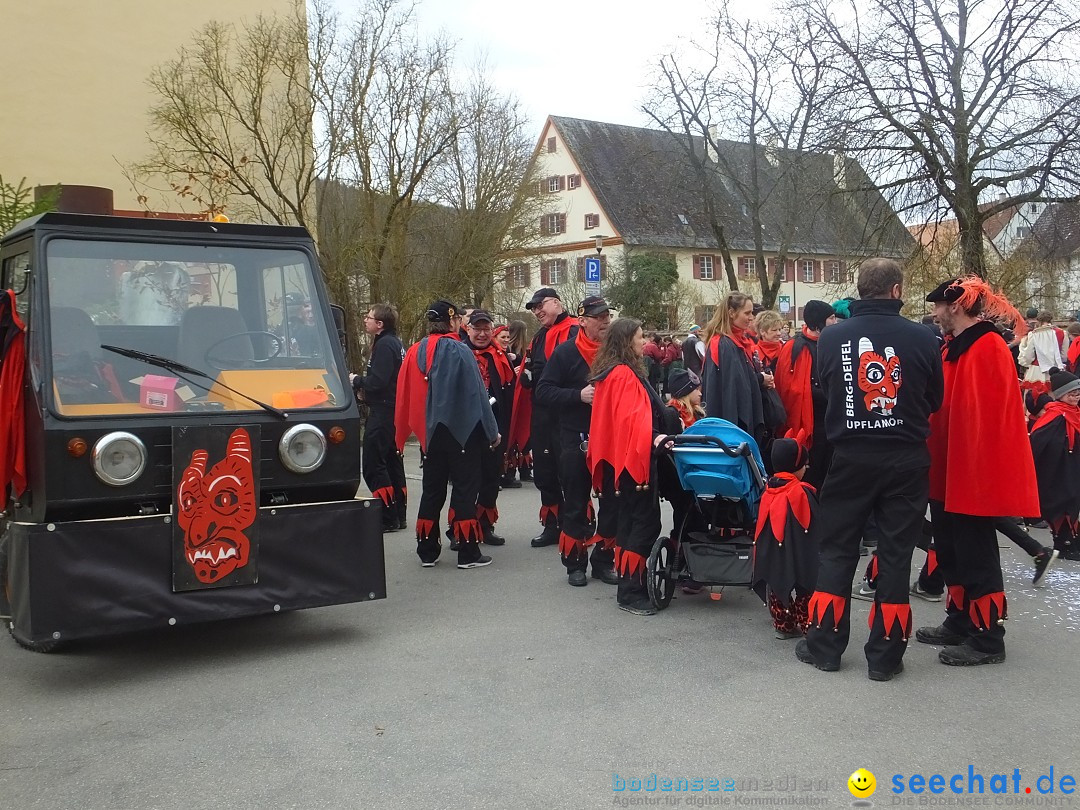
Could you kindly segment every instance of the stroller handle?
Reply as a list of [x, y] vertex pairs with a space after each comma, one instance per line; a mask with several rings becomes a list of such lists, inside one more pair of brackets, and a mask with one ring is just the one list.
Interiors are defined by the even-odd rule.
[[736, 447], [731, 447], [717, 437], [702, 435], [677, 435], [670, 438], [676, 446], [695, 444], [719, 448], [727, 455], [732, 458], [751, 455], [747, 442], [740, 442]]

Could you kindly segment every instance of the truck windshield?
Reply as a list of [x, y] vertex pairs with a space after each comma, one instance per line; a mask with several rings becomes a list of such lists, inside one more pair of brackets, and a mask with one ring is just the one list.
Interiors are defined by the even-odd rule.
[[[296, 249], [208, 246], [53, 238], [46, 244], [46, 269], [53, 406], [62, 416], [253, 410], [259, 407], [224, 386], [286, 410], [339, 407], [345, 403], [343, 385], [332, 353], [334, 335], [324, 319], [308, 254]], [[210, 379], [173, 373], [131, 357], [103, 350], [103, 344], [160, 356], [205, 372]]]

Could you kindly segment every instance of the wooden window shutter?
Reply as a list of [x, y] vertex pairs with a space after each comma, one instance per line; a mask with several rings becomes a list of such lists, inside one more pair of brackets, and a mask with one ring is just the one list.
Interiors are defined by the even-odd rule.
[[545, 215], [540, 217], [540, 235], [549, 235], [548, 221], [548, 217]]
[[694, 307], [694, 322], [699, 325], [703, 322], [705, 311], [705, 307], [700, 305]]
[[770, 256], [766, 261], [767, 276], [770, 280], [774, 278], [776, 273], [776, 259]]
[[541, 286], [546, 286], [550, 284], [550, 280], [549, 261], [543, 259], [540, 263], [540, 282]]
[[576, 261], [577, 263], [577, 276], [579, 282], [585, 282], [585, 256], [579, 256]]
[[523, 264], [524, 270], [523, 274], [524, 278], [524, 287], [532, 287], [531, 267], [530, 263]]
[[701, 264], [699, 255], [694, 255], [692, 258], [692, 277], [695, 279], [701, 279]]
[[567, 214], [563, 213], [558, 214], [559, 226], [559, 230], [562, 234], [566, 232], [566, 220]]
[[563, 191], [566, 190], [567, 180], [565, 176], [559, 176], [558, 181], [559, 191]]
[[552, 153], [556, 152], [556, 137], [549, 137], [547, 140], [547, 149], [548, 153]]
[[797, 272], [796, 261], [793, 259], [787, 259], [785, 262], [785, 281], [797, 281]]
[[820, 283], [824, 282], [824, 267], [822, 262], [818, 260], [814, 260], [814, 274], [815, 282]]

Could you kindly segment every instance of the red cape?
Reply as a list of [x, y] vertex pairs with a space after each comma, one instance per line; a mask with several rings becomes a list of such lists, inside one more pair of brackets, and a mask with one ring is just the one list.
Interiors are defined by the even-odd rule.
[[6, 290], [0, 301], [0, 328], [2, 332], [2, 352], [0, 370], [0, 508], [6, 508], [9, 484], [15, 496], [21, 495], [26, 487], [25, 430], [24, 407], [25, 327], [16, 310], [13, 290]]
[[1055, 401], [1046, 405], [1040, 417], [1035, 421], [1031, 427], [1032, 434], [1049, 424], [1059, 417], [1064, 419], [1065, 432], [1068, 442], [1068, 449], [1071, 453], [1075, 448], [1077, 436], [1080, 435], [1080, 407]]
[[[795, 432], [804, 431], [806, 435], [806, 447], [812, 446], [814, 426], [814, 416], [811, 383], [812, 355], [807, 349], [803, 349], [793, 364], [791, 358], [797, 341], [793, 339], [784, 344], [780, 352], [774, 374], [776, 389], [784, 405], [787, 416], [786, 429]], [[809, 333], [804, 326], [802, 335], [808, 340], [817, 342], [817, 336]]]
[[1039, 500], [1034, 465], [1027, 434], [1023, 400], [1017, 383], [1015, 365], [1008, 347], [998, 335], [989, 332], [979, 337], [954, 361], [944, 361], [944, 398], [941, 408], [930, 417], [931, 434], [927, 442], [931, 454], [930, 498], [944, 502], [947, 512], [983, 516], [1035, 515], [1039, 513]]
[[1078, 361], [1080, 361], [1080, 336], [1070, 343], [1067, 354], [1067, 369], [1072, 373], [1076, 373]]
[[[426, 409], [428, 389], [428, 380], [426, 375], [420, 371], [418, 357], [422, 342], [418, 341], [408, 349], [398, 377], [395, 413], [395, 437], [397, 449], [401, 452], [409, 436], [415, 434], [420, 442], [421, 450], [426, 452]], [[445, 339], [457, 340], [456, 335], [448, 334], [432, 334], [428, 336], [427, 344], [430, 348], [424, 367], [430, 369], [431, 362], [438, 340]]]
[[[530, 438], [533, 407], [532, 402], [532, 388], [526, 388], [522, 383], [522, 375], [529, 364], [529, 350], [519, 366], [513, 401], [511, 421], [507, 443], [507, 457], [512, 462], [518, 456], [523, 455]], [[544, 360], [548, 360], [556, 347], [567, 339], [570, 331], [576, 322], [568, 317], [548, 328], [544, 338]], [[533, 387], [538, 380], [532, 379]]]
[[592, 476], [594, 488], [599, 491], [602, 486], [602, 473], [599, 462], [608, 462], [614, 469], [616, 483], [624, 470], [639, 484], [648, 484], [651, 459], [653, 428], [651, 401], [642, 381], [626, 364], [618, 364], [605, 376], [594, 383], [595, 387], [586, 460]]

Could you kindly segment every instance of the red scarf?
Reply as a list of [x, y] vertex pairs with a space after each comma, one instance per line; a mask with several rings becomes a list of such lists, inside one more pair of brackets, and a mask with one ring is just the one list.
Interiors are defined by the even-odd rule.
[[757, 344], [758, 351], [765, 365], [772, 367], [777, 359], [783, 344], [779, 340], [771, 341], [759, 340]]
[[1058, 417], [1064, 417], [1070, 453], [1074, 449], [1077, 437], [1080, 432], [1080, 408], [1061, 402], [1056, 401], [1048, 404], [1045, 408], [1041, 417], [1036, 420], [1031, 430], [1031, 433], [1048, 424]]
[[693, 409], [681, 401], [673, 398], [667, 404], [674, 409], [675, 409], [681, 420], [684, 428], [688, 428], [695, 423], [697, 417]]
[[599, 347], [599, 343], [588, 338], [583, 329], [579, 329], [576, 335], [575, 342], [577, 348], [582, 357], [590, 368], [592, 367], [596, 353]]
[[482, 359], [486, 356], [491, 357], [498, 372], [501, 385], [506, 386], [514, 377], [514, 371], [503, 350], [493, 343], [484, 348], [472, 348], [477, 359], [480, 372], [486, 389], [490, 390], [489, 369], [489, 363]]
[[555, 348], [569, 337], [569, 331], [576, 324], [567, 316], [548, 327], [545, 337], [543, 350], [545, 360], [550, 359], [551, 355]]
[[732, 327], [730, 338], [741, 349], [752, 362], [755, 357], [755, 344], [747, 331], [736, 327]]

